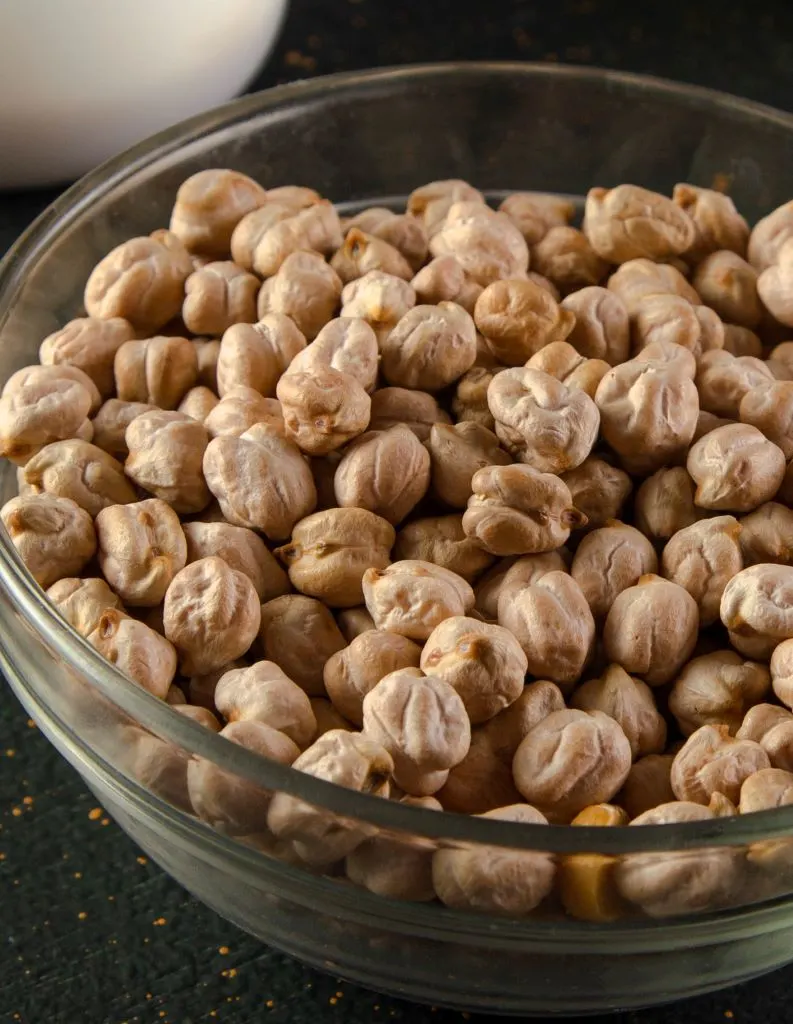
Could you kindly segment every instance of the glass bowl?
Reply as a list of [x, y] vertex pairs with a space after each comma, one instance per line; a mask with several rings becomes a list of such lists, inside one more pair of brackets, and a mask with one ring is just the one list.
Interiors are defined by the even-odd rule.
[[[793, 808], [685, 825], [618, 829], [531, 826], [431, 812], [355, 793], [261, 759], [201, 728], [126, 680], [60, 619], [21, 564], [4, 531], [0, 537], [0, 661], [11, 686], [39, 726], [133, 839], [172, 876], [217, 912], [273, 946], [336, 975], [403, 997], [465, 1009], [513, 1014], [578, 1013], [651, 1004], [739, 982], [793, 959]], [[201, 168], [229, 165], [266, 184], [305, 183], [341, 204], [391, 201], [432, 178], [463, 177], [489, 193], [517, 189], [583, 195], [590, 186], [631, 182], [669, 193], [676, 182], [727, 185], [740, 210], [752, 220], [788, 199], [793, 161], [793, 117], [713, 92], [636, 76], [561, 66], [521, 64], [448, 64], [338, 75], [285, 86], [239, 100], [159, 134], [88, 175], [53, 204], [19, 241], [0, 267], [0, 379], [36, 359], [41, 339], [80, 311], [83, 286], [91, 267], [115, 244], [166, 225], [177, 185]], [[564, 867], [571, 855], [603, 855], [608, 870], [642, 856], [670, 874], [678, 898], [708, 864], [727, 858], [733, 869], [729, 891], [717, 902], [700, 901], [697, 913], [658, 918], [636, 913], [597, 923], [567, 917], [552, 899], [522, 919], [387, 899], [350, 884], [336, 865], [296, 863], [264, 830], [242, 837], [218, 833], [189, 813], [184, 781], [187, 759], [199, 756], [265, 791], [286, 793], [313, 806], [333, 828], [410, 838], [430, 850], [436, 846], [541, 852]], [[14, 468], [5, 465], [0, 478], [5, 499], [15, 492]]]

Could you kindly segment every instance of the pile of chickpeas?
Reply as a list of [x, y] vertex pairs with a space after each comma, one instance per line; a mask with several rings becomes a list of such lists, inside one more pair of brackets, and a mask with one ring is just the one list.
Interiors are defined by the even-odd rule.
[[[411, 805], [520, 822], [614, 827], [699, 821], [793, 804], [793, 339], [793, 201], [750, 228], [726, 194], [681, 183], [670, 198], [630, 184], [590, 190], [580, 230], [571, 203], [550, 195], [514, 193], [494, 211], [477, 189], [460, 180], [435, 181], [412, 192], [404, 214], [375, 206], [343, 221], [332, 204], [305, 186], [265, 189], [242, 173], [218, 168], [194, 174], [177, 192], [169, 227], [120, 244], [95, 267], [85, 287], [85, 314], [41, 341], [40, 363], [13, 374], [0, 397], [0, 453], [18, 466], [19, 494], [2, 508], [2, 521], [19, 555], [61, 615], [119, 670], [182, 715], [261, 755], [344, 787]], [[445, 845], [379, 833], [281, 793], [273, 795], [193, 756], [168, 781], [176, 802], [221, 830], [311, 870], [336, 874], [383, 896], [519, 915], [556, 902], [579, 918], [604, 922], [637, 912], [659, 917], [727, 906], [739, 892], [760, 898], [793, 874], [791, 842], [612, 858]], [[158, 777], [158, 748], [139, 751], [139, 776]]]

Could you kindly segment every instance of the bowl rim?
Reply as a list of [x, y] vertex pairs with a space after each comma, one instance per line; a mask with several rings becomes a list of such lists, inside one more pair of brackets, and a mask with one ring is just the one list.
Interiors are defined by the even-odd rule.
[[[666, 851], [733, 845], [789, 836], [793, 831], [793, 806], [734, 817], [671, 825], [647, 825], [628, 833], [624, 829], [519, 824], [448, 812], [439, 813], [355, 792], [263, 758], [215, 734], [183, 716], [121, 674], [59, 615], [22, 563], [4, 528], [0, 532], [0, 584], [17, 610], [46, 640], [56, 656], [78, 670], [107, 700], [155, 735], [265, 788], [290, 795], [349, 819], [367, 822], [379, 828], [439, 840], [448, 840], [554, 853], [597, 852], [607, 854]], [[663, 78], [590, 67], [534, 62], [460, 62], [416, 64], [340, 73], [285, 84], [242, 97], [181, 122], [146, 139], [90, 171], [49, 205], [18, 238], [0, 263], [0, 332], [8, 319], [25, 278], [55, 238], [61, 234], [100, 196], [108, 193], [149, 164], [193, 142], [255, 116], [312, 101], [330, 89], [358, 92], [372, 86], [402, 82], [408, 86], [453, 76], [461, 78], [519, 76], [525, 79], [569, 78], [602, 83], [615, 90], [673, 97], [681, 103], [724, 109], [793, 130], [793, 116], [769, 106], [712, 89], [674, 82]], [[239, 848], [238, 841], [219, 836], [222, 841]]]

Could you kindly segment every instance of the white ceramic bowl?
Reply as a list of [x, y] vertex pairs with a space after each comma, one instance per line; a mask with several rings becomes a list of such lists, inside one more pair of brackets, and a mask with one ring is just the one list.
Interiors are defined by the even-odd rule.
[[78, 177], [113, 154], [168, 126], [233, 97], [253, 78], [272, 49], [287, 6], [287, 0], [10, 0], [0, 3], [0, 187], [25, 187], [57, 183]]

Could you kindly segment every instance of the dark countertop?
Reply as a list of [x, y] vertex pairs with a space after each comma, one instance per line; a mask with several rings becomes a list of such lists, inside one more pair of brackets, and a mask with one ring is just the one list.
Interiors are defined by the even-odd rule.
[[[0, 976], [0, 1023], [5, 1024], [227, 1024], [409, 1021], [413, 1024], [457, 1024], [460, 1013], [412, 1006], [326, 977], [262, 946], [194, 901], [145, 858], [99, 807], [71, 768], [48, 745], [7, 690], [0, 690], [0, 939], [3, 943]], [[652, 73], [722, 89], [793, 110], [793, 5], [781, 10], [768, 3], [673, 2], [627, 5], [616, 0], [560, 0], [552, 5], [494, 0], [467, 9], [451, 0], [295, 0], [276, 52], [254, 87], [340, 70], [430, 60], [470, 59], [557, 60]], [[703, 1024], [793, 1021], [793, 967], [738, 988], [666, 1008], [626, 1014], [624, 1024]], [[0, 194], [0, 253], [57, 192]], [[469, 1017], [477, 1024], [497, 1018]]]

